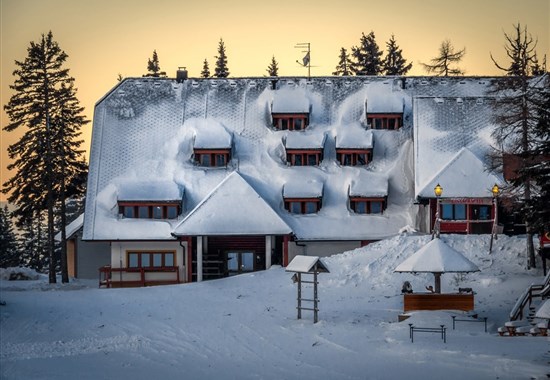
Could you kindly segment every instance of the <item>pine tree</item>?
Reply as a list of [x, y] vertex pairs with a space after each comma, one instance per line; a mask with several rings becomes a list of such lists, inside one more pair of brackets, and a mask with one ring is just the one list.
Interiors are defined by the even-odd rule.
[[358, 47], [352, 47], [352, 56], [354, 60], [352, 67], [353, 72], [357, 75], [379, 75], [382, 71], [382, 54], [375, 40], [375, 35], [372, 30], [366, 37], [363, 32]]
[[42, 215], [40, 213], [31, 218], [23, 221], [22, 220], [20, 229], [22, 233], [21, 240], [21, 265], [27, 267], [34, 269], [40, 272], [45, 268], [49, 266], [48, 242], [44, 232], [45, 228]]
[[78, 138], [80, 134], [79, 130], [87, 121], [80, 115], [83, 110], [76, 97], [73, 78], [69, 76], [69, 69], [63, 67], [68, 56], [53, 39], [53, 34], [50, 32], [37, 43], [31, 42], [26, 59], [22, 62], [16, 61], [18, 68], [14, 71], [15, 83], [10, 87], [15, 91], [5, 108], [11, 122], [3, 129], [9, 132], [23, 128], [25, 132], [19, 141], [9, 146], [8, 150], [9, 158], [15, 161], [8, 166], [8, 170], [16, 170], [16, 174], [4, 184], [3, 192], [9, 194], [8, 200], [18, 208], [14, 211], [18, 225], [27, 224], [45, 211], [47, 215], [46, 249], [49, 260], [49, 283], [56, 283], [55, 228], [55, 212], [60, 209], [59, 203], [65, 199], [68, 183], [72, 188], [85, 169], [82, 164], [81, 153], [78, 148], [82, 142]]
[[[532, 150], [537, 134], [535, 130], [540, 118], [540, 86], [541, 78], [533, 78], [531, 70], [536, 52], [536, 42], [527, 31], [518, 24], [514, 26], [515, 35], [511, 36], [505, 33], [506, 44], [505, 49], [510, 61], [509, 65], [505, 67], [496, 62], [491, 54], [495, 66], [505, 72], [507, 76], [496, 81], [492, 91], [495, 101], [495, 119], [497, 126], [493, 132], [497, 145], [501, 149], [500, 154], [508, 153], [520, 158], [522, 170], [519, 175], [512, 183], [511, 195], [517, 196], [520, 200], [521, 213], [525, 215], [529, 212], [528, 206], [532, 201], [532, 194], [534, 182], [533, 173], [527, 169], [533, 161]], [[535, 267], [536, 262], [532, 237], [533, 233], [529, 220], [526, 219], [528, 267]]]
[[531, 157], [543, 158], [528, 161], [526, 166], [520, 172], [520, 177], [528, 178], [532, 178], [534, 183], [534, 191], [531, 198], [526, 205], [526, 218], [533, 231], [537, 231], [541, 233], [550, 231], [550, 160], [544, 158], [550, 157], [550, 76], [547, 72], [545, 75], [541, 76], [540, 81], [535, 88], [538, 92], [538, 96], [534, 103], [536, 116], [536, 121], [533, 126], [531, 143], [528, 155]]
[[387, 48], [387, 54], [383, 61], [382, 66], [383, 74], [391, 76], [397, 76], [406, 75], [408, 71], [412, 68], [412, 63], [407, 63], [406, 59], [403, 58], [402, 53], [402, 49], [400, 49], [396, 42], [393, 33], [390, 39], [386, 44]]
[[331, 74], [333, 75], [348, 76], [353, 75], [352, 66], [353, 64], [347, 51], [343, 46], [340, 51], [339, 60], [339, 62], [335, 69], [335, 71]]
[[202, 78], [209, 78], [210, 76], [210, 72], [209, 65], [207, 59], [204, 60], [204, 61], [202, 70], [200, 75], [201, 75]]
[[216, 64], [214, 76], [218, 78], [226, 78], [230, 75], [227, 64], [227, 59], [225, 47], [223, 40], [220, 38], [218, 49], [218, 56], [216, 56]]
[[19, 245], [14, 231], [10, 213], [6, 205], [4, 208], [0, 208], [0, 268], [15, 267], [20, 266], [20, 256]]
[[162, 71], [161, 70], [158, 57], [156, 50], [153, 51], [152, 59], [148, 59], [147, 69], [148, 73], [142, 76], [147, 77], [166, 77], [166, 72]]
[[434, 73], [437, 76], [462, 75], [465, 74], [460, 68], [452, 68], [451, 65], [460, 63], [466, 52], [465, 48], [456, 52], [455, 49], [450, 40], [446, 39], [441, 44], [439, 50], [439, 55], [431, 60], [431, 64], [421, 63], [425, 70], [430, 74]]
[[267, 71], [269, 76], [273, 77], [277, 77], [278, 75], [278, 64], [274, 56], [272, 56], [272, 59], [266, 71]]

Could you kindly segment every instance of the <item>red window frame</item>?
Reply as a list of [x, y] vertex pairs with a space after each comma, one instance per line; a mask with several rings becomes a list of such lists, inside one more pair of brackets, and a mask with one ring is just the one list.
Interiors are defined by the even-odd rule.
[[[287, 149], [287, 161], [291, 166], [318, 166], [323, 159], [322, 150], [307, 150]], [[315, 160], [315, 164], [311, 165], [309, 159], [311, 155]], [[301, 160], [301, 165], [295, 165], [298, 160], [298, 155]]]
[[[231, 159], [231, 154], [230, 149], [194, 149], [194, 160], [197, 165], [207, 167], [226, 167]], [[209, 165], [203, 165], [202, 160], [203, 156], [208, 156], [209, 161]], [[220, 164], [217, 159], [219, 156], [223, 157], [223, 162]]]
[[[403, 123], [403, 114], [378, 114], [372, 113], [367, 115], [367, 125], [369, 125], [371, 129], [377, 129], [396, 130], [402, 127]], [[390, 124], [394, 125], [390, 127]]]
[[[386, 208], [386, 202], [385, 198], [376, 198], [354, 197], [350, 197], [350, 208], [354, 213], [359, 214], [370, 214], [379, 215], [383, 214]], [[380, 203], [380, 213], [372, 213], [372, 207], [373, 203]], [[365, 212], [360, 212], [359, 207], [360, 202], [365, 204]]]
[[[372, 161], [372, 149], [343, 149], [339, 148], [336, 149], [337, 157], [338, 162], [343, 166], [351, 166], [366, 165]], [[351, 164], [346, 164], [344, 159], [344, 155], [351, 155]], [[359, 163], [359, 155], [364, 154], [366, 159], [364, 163]]]
[[[177, 266], [176, 260], [177, 256], [175, 251], [156, 250], [146, 251], [133, 250], [126, 251], [126, 268], [133, 268], [137, 269], [142, 268], [158, 268], [173, 267]], [[154, 265], [154, 254], [161, 254], [161, 265]], [[137, 255], [137, 266], [130, 266], [130, 255]], [[143, 256], [149, 255], [149, 266], [143, 266]], [[172, 265], [166, 265], [166, 255], [172, 255]]]
[[[285, 198], [284, 202], [286, 210], [291, 213], [298, 214], [310, 214], [317, 213], [321, 209], [322, 203], [320, 198]], [[309, 213], [307, 209], [308, 204], [312, 204], [313, 203], [315, 207], [315, 211]], [[293, 204], [299, 205], [300, 212], [293, 212]]]
[[[122, 216], [126, 218], [137, 219], [168, 219], [169, 212], [168, 211], [169, 207], [176, 207], [176, 217], [171, 219], [176, 219], [181, 213], [181, 204], [177, 203], [155, 202], [154, 203], [148, 202], [118, 202], [119, 212]], [[158, 207], [162, 207], [162, 218], [155, 218], [154, 208]], [[142, 207], [147, 208], [147, 217], [140, 217], [139, 209]], [[134, 216], [126, 216], [126, 208], [131, 208], [132, 214]]]
[[[304, 130], [308, 127], [309, 123], [309, 114], [272, 114], [273, 121], [273, 125], [276, 129], [281, 130], [292, 130], [290, 131], [299, 130]], [[302, 127], [298, 128], [297, 120], [301, 120], [301, 126]]]

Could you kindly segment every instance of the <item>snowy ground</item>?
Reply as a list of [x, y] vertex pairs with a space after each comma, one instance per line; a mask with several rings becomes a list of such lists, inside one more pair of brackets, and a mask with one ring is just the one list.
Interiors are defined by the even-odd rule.
[[[481, 272], [460, 277], [446, 273], [442, 278], [442, 291], [456, 291], [458, 287], [472, 287], [476, 292], [476, 308], [480, 315], [489, 317], [489, 333], [484, 333], [482, 323], [457, 323], [457, 330], [452, 330], [451, 312], [417, 312], [407, 322], [397, 323], [397, 317], [402, 309], [401, 283], [408, 279], [416, 292], [433, 283], [433, 275], [393, 274], [394, 268], [429, 240], [429, 236], [402, 235], [361, 249], [324, 259], [332, 273], [320, 275], [320, 323], [314, 324], [310, 312], [304, 312], [304, 319], [296, 320], [296, 285], [291, 282], [291, 274], [278, 267], [262, 272], [209, 282], [139, 289], [96, 289], [96, 282], [74, 280], [68, 285], [48, 285], [45, 277], [32, 281], [0, 281], [1, 298], [7, 304], [0, 307], [1, 336], [0, 363], [2, 379], [310, 379], [545, 379], [550, 371], [550, 337], [499, 337], [495, 330], [504, 324], [517, 297], [529, 284], [542, 282], [542, 270], [525, 271], [524, 239], [499, 236], [492, 255], [488, 254], [489, 236], [442, 236], [443, 240], [480, 266]], [[446, 344], [435, 334], [417, 334], [413, 344], [409, 338], [408, 322], [421, 326], [437, 326], [444, 323], [449, 329]]]

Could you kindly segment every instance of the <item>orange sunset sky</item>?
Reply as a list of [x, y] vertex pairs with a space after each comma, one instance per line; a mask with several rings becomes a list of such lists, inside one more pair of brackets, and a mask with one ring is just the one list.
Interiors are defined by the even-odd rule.
[[[191, 77], [198, 77], [205, 57], [209, 62], [212, 73], [219, 39], [223, 37], [226, 47], [230, 77], [267, 76], [266, 69], [273, 54], [279, 63], [279, 76], [304, 76], [308, 71], [295, 63], [305, 55], [294, 45], [301, 42], [311, 42], [312, 76], [330, 75], [337, 63], [340, 48], [357, 45], [362, 32], [374, 31], [381, 49], [393, 33], [406, 58], [414, 63], [409, 75], [424, 75], [419, 62], [427, 62], [436, 55], [441, 41], [447, 38], [458, 48], [466, 47], [466, 55], [460, 67], [469, 75], [501, 75], [490, 60], [490, 53], [503, 64], [507, 64], [504, 49], [504, 32], [512, 33], [514, 24], [521, 22], [538, 41], [537, 50], [540, 58], [549, 52], [550, 26], [550, 0], [375, 0], [269, 0], [201, 0], [0, 0], [1, 26], [1, 104], [6, 105], [12, 93], [8, 86], [13, 84], [14, 59], [24, 61], [30, 41], [38, 41], [42, 33], [52, 30], [55, 39], [69, 56], [66, 64], [76, 81], [78, 96], [88, 118], [92, 121], [94, 104], [117, 83], [118, 73], [125, 77], [140, 76], [146, 72], [146, 62], [156, 48], [162, 70], [173, 78], [178, 66], [186, 66]], [[5, 169], [8, 164], [7, 147], [19, 138], [19, 133], [1, 131], [0, 170], [2, 185], [12, 174]], [[83, 129], [84, 149], [89, 149], [92, 123]], [[8, 120], [2, 107], [1, 116], [2, 129]]]

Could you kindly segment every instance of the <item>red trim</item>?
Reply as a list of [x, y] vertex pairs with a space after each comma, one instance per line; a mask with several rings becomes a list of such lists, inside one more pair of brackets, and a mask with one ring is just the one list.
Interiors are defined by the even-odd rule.
[[288, 250], [289, 236], [287, 235], [286, 234], [283, 238], [283, 267], [284, 267], [288, 266], [289, 260], [289, 254]]

